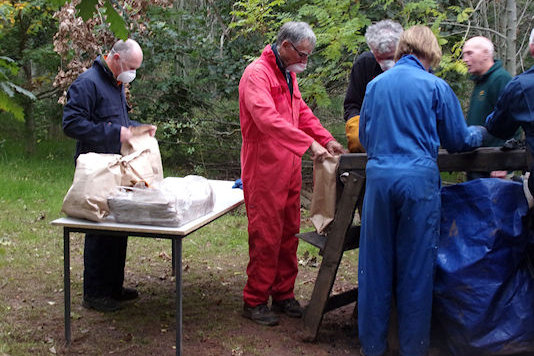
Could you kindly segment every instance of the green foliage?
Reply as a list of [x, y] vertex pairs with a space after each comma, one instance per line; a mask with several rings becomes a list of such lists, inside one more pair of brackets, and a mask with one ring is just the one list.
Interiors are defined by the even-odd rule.
[[76, 7], [78, 11], [79, 16], [85, 21], [86, 21], [92, 18], [97, 11], [98, 0], [84, 0], [79, 3]]
[[0, 110], [2, 110], [11, 113], [15, 118], [19, 120], [23, 120], [24, 119], [24, 115], [23, 108], [18, 104], [14, 101], [11, 98], [5, 91], [0, 91]]
[[11, 78], [15, 77], [18, 73], [19, 69], [14, 60], [8, 57], [1, 56], [0, 59], [0, 110], [13, 114], [14, 117], [19, 120], [24, 120], [24, 115], [23, 108], [17, 102], [11, 99], [15, 97], [15, 92], [23, 95], [32, 100], [36, 99], [33, 93], [11, 82]]
[[[110, 26], [110, 30], [114, 33], [117, 38], [124, 40], [128, 39], [128, 31], [125, 20], [117, 12], [113, 7], [109, 0], [104, 3], [106, 18]], [[87, 1], [89, 0], [84, 0]]]
[[[54, 76], [59, 62], [52, 49], [52, 37], [57, 25], [53, 17], [53, 10], [45, 0], [35, 0], [16, 4], [6, 3], [0, 4], [0, 11], [5, 15], [0, 34], [0, 53], [10, 53], [10, 57], [0, 57], [0, 86], [4, 94], [0, 100], [2, 109], [11, 113], [21, 120], [25, 117], [20, 100], [37, 100], [37, 92], [44, 85], [51, 85]], [[25, 66], [32, 70], [20, 71]]]
[[281, 6], [286, 4], [286, 0], [274, 0], [270, 1], [260, 0], [250, 0], [246, 1], [239, 1], [235, 2], [234, 9], [230, 13], [238, 19], [229, 25], [230, 28], [241, 28], [244, 34], [255, 32], [259, 32], [261, 35], [265, 35], [272, 38], [275, 30], [276, 26], [284, 15], [284, 13], [279, 12]]
[[[123, 18], [117, 12], [110, 1], [111, 0], [104, 0], [103, 6], [107, 21], [109, 25], [111, 30], [117, 38], [125, 40], [128, 38], [128, 30], [126, 26], [126, 23]], [[81, 16], [84, 21], [91, 19], [98, 10], [99, 0], [82, 0], [76, 7], [80, 16]]]

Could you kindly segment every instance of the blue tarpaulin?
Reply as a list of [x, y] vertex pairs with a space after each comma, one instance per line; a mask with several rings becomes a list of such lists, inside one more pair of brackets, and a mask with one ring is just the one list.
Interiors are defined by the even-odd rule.
[[442, 188], [442, 213], [440, 241], [438, 250], [433, 310], [434, 320], [444, 335], [450, 352], [454, 355], [501, 355], [519, 352], [534, 352], [534, 280], [529, 272], [527, 252], [532, 240], [532, 234], [527, 225], [528, 206], [523, 194], [522, 184], [498, 179], [486, 178], [449, 186]]

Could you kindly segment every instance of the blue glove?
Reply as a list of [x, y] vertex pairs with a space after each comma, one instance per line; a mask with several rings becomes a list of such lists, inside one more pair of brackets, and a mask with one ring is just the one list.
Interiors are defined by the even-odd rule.
[[237, 179], [232, 187], [234, 189], [236, 188], [243, 189], [243, 186], [241, 178]]
[[477, 125], [473, 126], [476, 128], [477, 128], [480, 133], [482, 137], [482, 140], [485, 141], [488, 137], [488, 131], [485, 126]]

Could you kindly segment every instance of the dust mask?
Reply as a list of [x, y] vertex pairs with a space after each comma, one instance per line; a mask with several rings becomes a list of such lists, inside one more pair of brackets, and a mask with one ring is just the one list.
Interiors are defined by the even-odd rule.
[[393, 67], [395, 63], [393, 60], [384, 60], [382, 61], [378, 61], [378, 65], [379, 64], [381, 68], [384, 72]]
[[295, 63], [297, 64], [293, 64], [286, 67], [286, 70], [291, 71], [289, 72], [299, 73], [303, 72], [307, 67], [307, 64], [305, 63]]
[[[123, 83], [129, 83], [133, 81], [135, 79], [136, 75], [136, 70], [129, 70], [127, 71], [122, 71], [117, 77], [117, 81], [119, 81]], [[121, 70], [122, 68], [122, 60], [121, 62]]]

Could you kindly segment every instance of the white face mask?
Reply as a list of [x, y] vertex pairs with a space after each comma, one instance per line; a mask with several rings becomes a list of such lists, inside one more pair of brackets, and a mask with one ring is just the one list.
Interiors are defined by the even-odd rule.
[[303, 63], [298, 63], [294, 64], [287, 66], [286, 70], [290, 71], [291, 72], [297, 73], [297, 74], [302, 72], [307, 68], [307, 64]]
[[[136, 70], [129, 70], [127, 71], [122, 71], [117, 77], [117, 81], [119, 81], [123, 83], [129, 83], [131, 82], [135, 79], [136, 75]], [[121, 71], [122, 69], [122, 60], [121, 62]]]
[[386, 71], [389, 69], [391, 69], [395, 64], [396, 63], [392, 60], [384, 60], [382, 61], [378, 61], [378, 63], [383, 71], [385, 72]]

